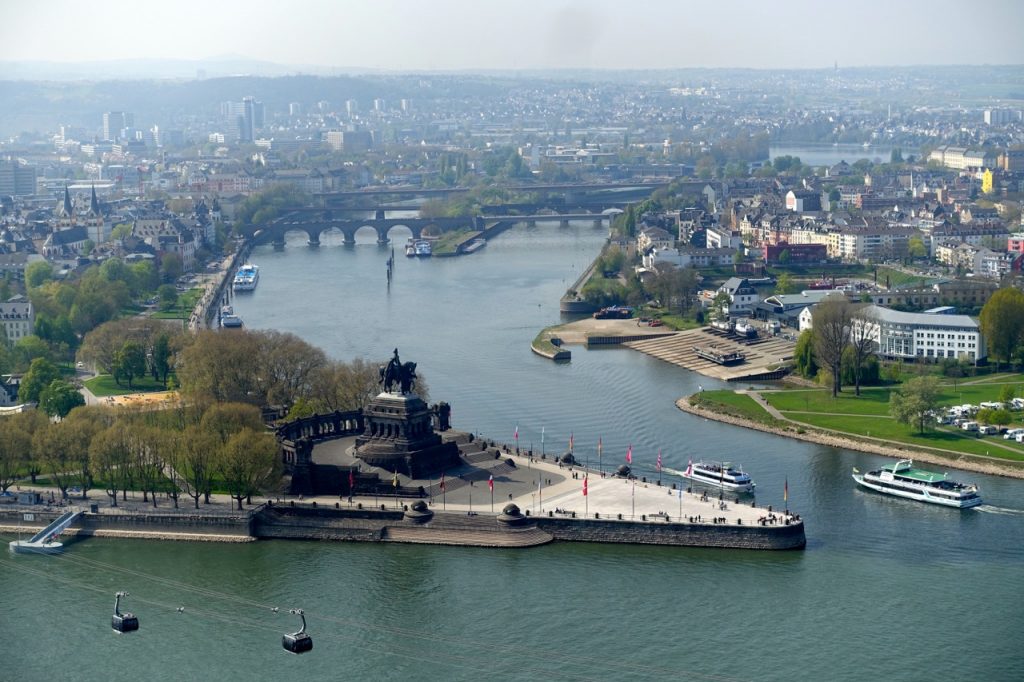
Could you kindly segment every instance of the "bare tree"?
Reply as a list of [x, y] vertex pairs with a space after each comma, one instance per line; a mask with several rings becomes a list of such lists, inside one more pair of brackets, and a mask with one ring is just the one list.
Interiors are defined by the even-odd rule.
[[872, 306], [861, 306], [852, 312], [850, 343], [854, 373], [855, 395], [860, 397], [860, 390], [861, 372], [867, 360], [877, 349], [877, 342], [879, 321]]
[[258, 433], [247, 427], [232, 436], [220, 449], [219, 469], [230, 496], [238, 502], [239, 509], [243, 509], [243, 501], [262, 491], [277, 479], [280, 475], [277, 445], [272, 435], [268, 433]]
[[195, 509], [199, 509], [199, 498], [206, 495], [206, 502], [209, 503], [209, 494], [217, 464], [217, 456], [220, 443], [213, 435], [195, 426], [191, 426], [183, 432], [180, 442], [180, 456], [177, 470], [184, 492], [194, 500]]
[[812, 340], [815, 359], [818, 365], [826, 369], [831, 373], [832, 387], [832, 396], [836, 397], [841, 390], [841, 374], [843, 353], [849, 342], [850, 336], [850, 319], [851, 305], [844, 295], [828, 296], [814, 307], [812, 314]]

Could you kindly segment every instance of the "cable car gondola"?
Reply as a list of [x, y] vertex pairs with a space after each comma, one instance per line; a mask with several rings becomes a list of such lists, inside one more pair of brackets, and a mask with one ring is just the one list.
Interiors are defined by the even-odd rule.
[[117, 592], [115, 598], [114, 612], [111, 623], [113, 631], [120, 633], [124, 633], [139, 630], [139, 620], [135, 615], [129, 612], [121, 613], [119, 607], [120, 598], [128, 596], [128, 592]]
[[313, 647], [313, 642], [311, 636], [305, 632], [306, 624], [303, 610], [299, 609], [293, 609], [289, 612], [299, 615], [302, 621], [302, 626], [300, 630], [294, 633], [286, 634], [282, 637], [282, 645], [285, 650], [295, 654], [300, 654], [310, 651]]

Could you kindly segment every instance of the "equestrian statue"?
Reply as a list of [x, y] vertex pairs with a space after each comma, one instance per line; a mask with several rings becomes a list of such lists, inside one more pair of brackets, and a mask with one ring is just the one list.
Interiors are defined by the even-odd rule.
[[400, 360], [397, 347], [387, 365], [379, 367], [380, 382], [383, 386], [384, 391], [390, 393], [393, 387], [398, 387], [400, 394], [408, 394], [412, 392], [417, 377], [415, 372], [417, 363], [407, 362], [403, 364]]

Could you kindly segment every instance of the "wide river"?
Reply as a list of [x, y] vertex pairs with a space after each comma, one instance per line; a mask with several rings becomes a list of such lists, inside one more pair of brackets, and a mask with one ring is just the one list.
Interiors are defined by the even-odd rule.
[[[530, 353], [529, 343], [540, 328], [559, 322], [558, 298], [599, 250], [605, 234], [587, 224], [515, 227], [470, 257], [410, 260], [401, 253], [406, 235], [395, 233], [397, 267], [389, 290], [384, 272], [388, 251], [368, 241], [346, 249], [327, 235], [315, 250], [296, 232], [283, 252], [259, 247], [251, 258], [262, 268], [258, 290], [234, 301], [247, 326], [292, 331], [338, 358], [386, 359], [395, 347], [426, 376], [432, 399], [451, 402], [455, 426], [509, 442], [518, 423], [521, 444], [552, 451], [564, 451], [573, 432], [578, 456], [604, 440], [604, 467], [620, 465], [630, 443], [638, 466], [651, 470], [659, 447], [667, 468], [681, 469], [690, 457], [726, 458], [743, 465], [758, 482], [758, 503], [782, 505], [783, 483], [788, 479], [790, 506], [807, 520], [807, 550], [783, 553], [559, 543], [524, 551], [416, 546], [268, 541], [236, 546], [91, 539], [74, 545], [63, 557], [0, 557], [2, 679], [262, 680], [267, 679], [451, 679], [926, 680], [931, 679], [1018, 680], [1024, 663], [1024, 482], [955, 471], [953, 477], [979, 482], [987, 504], [979, 510], [956, 511], [859, 491], [848, 474], [881, 463], [880, 457], [806, 444], [711, 422], [677, 411], [674, 399], [717, 383], [630, 350], [574, 348], [571, 364], [555, 364]], [[289, 607], [305, 608], [316, 648], [304, 657], [289, 656], [280, 649], [280, 633], [297, 629], [297, 619], [282, 612]], [[113, 591], [126, 588], [143, 629], [134, 635], [114, 636], [108, 625]]]

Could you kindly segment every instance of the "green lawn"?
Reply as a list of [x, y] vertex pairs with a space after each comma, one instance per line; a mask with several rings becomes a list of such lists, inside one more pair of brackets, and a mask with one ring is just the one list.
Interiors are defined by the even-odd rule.
[[[928, 430], [923, 434], [919, 434], [916, 428], [899, 423], [892, 419], [881, 419], [876, 416], [842, 416], [801, 414], [792, 416], [793, 419], [819, 428], [877, 438], [881, 438], [921, 448], [942, 448], [977, 455], [985, 455], [1019, 461], [1024, 461], [1024, 446], [1012, 441], [1007, 441], [998, 436], [978, 437], [950, 428]], [[1010, 449], [1004, 449], [999, 445], [1008, 445]]]
[[197, 288], [193, 288], [179, 294], [174, 307], [169, 310], [158, 310], [150, 316], [156, 319], [178, 319], [187, 320], [190, 316], [196, 304], [203, 294], [203, 289]]
[[100, 375], [84, 382], [85, 386], [97, 397], [103, 397], [144, 392], [164, 391], [166, 388], [163, 383], [153, 380], [151, 376], [140, 377], [133, 380], [133, 387], [129, 389], [125, 383], [118, 387], [112, 375]]
[[701, 405], [707, 405], [715, 411], [772, 425], [782, 426], [783, 424], [769, 415], [750, 395], [736, 393], [731, 390], [715, 390], [702, 392], [696, 395]]
[[830, 396], [830, 391], [814, 389], [789, 390], [777, 392], [767, 392], [761, 393], [771, 405], [782, 412], [790, 411], [838, 413], [862, 415], [888, 415], [890, 388], [874, 388], [870, 389], [862, 389], [862, 394], [859, 398], [853, 395], [852, 389], [845, 391], [834, 399]]

